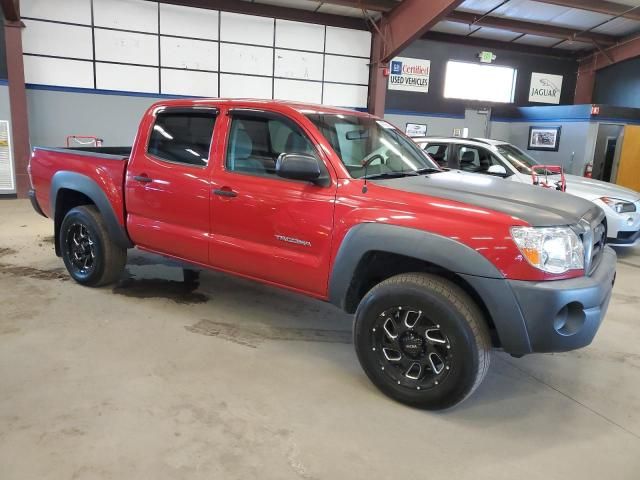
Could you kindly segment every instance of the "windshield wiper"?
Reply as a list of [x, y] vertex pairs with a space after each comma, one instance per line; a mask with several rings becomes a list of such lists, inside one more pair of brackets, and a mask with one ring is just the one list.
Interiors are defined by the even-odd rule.
[[415, 171], [406, 171], [402, 172], [388, 172], [372, 174], [361, 177], [359, 179], [374, 179], [395, 178], [400, 178], [406, 176], [417, 176], [420, 174]]

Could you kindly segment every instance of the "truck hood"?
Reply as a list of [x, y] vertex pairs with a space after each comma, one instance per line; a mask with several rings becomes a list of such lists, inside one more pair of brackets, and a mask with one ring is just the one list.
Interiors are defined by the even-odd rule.
[[606, 182], [574, 175], [566, 175], [567, 193], [591, 200], [606, 196], [623, 200], [630, 202], [636, 202], [640, 197], [640, 193], [634, 191], [630, 189]]
[[500, 178], [464, 172], [457, 170], [452, 170], [432, 174], [391, 179], [371, 180], [381, 186], [451, 200], [503, 213], [520, 219], [534, 226], [555, 226], [576, 224], [583, 216], [589, 219], [597, 217], [601, 209], [591, 202], [578, 197], [542, 187], [505, 181]]

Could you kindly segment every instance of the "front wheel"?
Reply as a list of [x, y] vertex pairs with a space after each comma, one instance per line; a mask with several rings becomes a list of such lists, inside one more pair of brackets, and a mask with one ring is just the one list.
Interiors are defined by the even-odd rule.
[[73, 208], [67, 213], [62, 222], [59, 234], [59, 243], [64, 263], [71, 277], [79, 283], [88, 286], [96, 287], [113, 283], [118, 280], [124, 269], [127, 256], [127, 250], [115, 244], [109, 236], [105, 222], [95, 206], [88, 205]]
[[479, 386], [487, 372], [490, 360], [491, 345], [490, 336], [481, 311], [475, 303], [460, 287], [445, 279], [429, 274], [411, 273], [394, 276], [379, 284], [366, 294], [357, 309], [354, 330], [354, 343], [360, 363], [370, 380], [386, 395], [407, 405], [432, 410], [448, 408], [462, 402]]

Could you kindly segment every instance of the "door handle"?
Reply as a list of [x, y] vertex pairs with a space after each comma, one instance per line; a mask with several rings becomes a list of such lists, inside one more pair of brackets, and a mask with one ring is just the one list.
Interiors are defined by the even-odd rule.
[[226, 197], [237, 197], [237, 192], [234, 191], [227, 187], [223, 187], [222, 189], [216, 189], [212, 192], [216, 195]]
[[152, 182], [152, 179], [146, 175], [144, 174], [142, 175], [137, 175], [133, 177], [133, 179], [139, 182], [146, 183]]

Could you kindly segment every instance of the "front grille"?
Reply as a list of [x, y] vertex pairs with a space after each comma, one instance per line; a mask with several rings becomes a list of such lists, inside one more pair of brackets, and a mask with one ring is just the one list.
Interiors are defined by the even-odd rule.
[[585, 255], [585, 271], [587, 275], [591, 275], [595, 270], [601, 261], [605, 246], [607, 237], [606, 220], [603, 212], [601, 210], [596, 214], [586, 215], [580, 222], [581, 233], [580, 231], [580, 237], [583, 243]]

